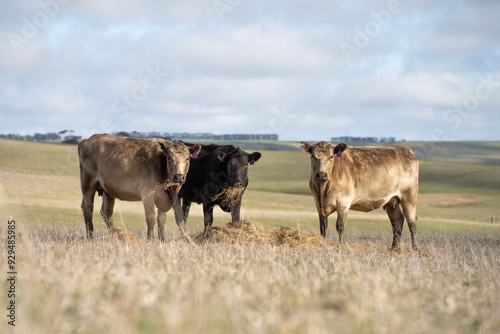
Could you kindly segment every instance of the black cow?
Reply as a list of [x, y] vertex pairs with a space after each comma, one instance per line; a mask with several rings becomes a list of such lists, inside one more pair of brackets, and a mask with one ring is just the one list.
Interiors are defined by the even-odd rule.
[[[186, 180], [179, 193], [179, 197], [183, 199], [183, 204], [184, 222], [187, 222], [191, 203], [195, 202], [199, 204], [203, 203], [204, 219], [204, 233], [207, 233], [208, 229], [213, 224], [213, 209], [215, 205], [219, 205], [224, 212], [231, 212], [232, 222], [236, 223], [240, 221], [240, 212], [242, 195], [248, 184], [248, 165], [252, 165], [261, 158], [261, 153], [257, 152], [249, 154], [242, 150], [231, 145], [212, 145], [203, 145], [196, 159], [192, 159]], [[239, 190], [239, 195], [234, 200], [229, 202], [222, 198], [217, 198], [217, 195], [229, 188]], [[185, 144], [189, 147], [193, 144]]]

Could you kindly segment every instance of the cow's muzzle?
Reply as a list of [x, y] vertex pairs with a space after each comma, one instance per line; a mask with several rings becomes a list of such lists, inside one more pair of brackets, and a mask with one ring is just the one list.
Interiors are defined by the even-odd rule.
[[173, 177], [172, 181], [176, 183], [184, 183], [185, 179], [185, 176], [182, 174], [175, 174]]
[[328, 177], [327, 173], [323, 172], [317, 172], [315, 176], [315, 181], [318, 182], [324, 182], [328, 181]]
[[233, 185], [233, 187], [240, 188], [244, 188], [245, 186], [243, 182], [239, 181], [235, 182]]

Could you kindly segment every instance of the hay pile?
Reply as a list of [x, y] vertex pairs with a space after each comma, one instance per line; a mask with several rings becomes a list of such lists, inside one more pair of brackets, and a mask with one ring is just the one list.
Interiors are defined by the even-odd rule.
[[405, 244], [401, 244], [400, 249], [396, 250], [392, 250], [386, 245], [377, 245], [370, 241], [366, 243], [344, 243], [340, 248], [336, 240], [326, 240], [318, 233], [309, 232], [298, 229], [281, 227], [279, 228], [265, 227], [256, 222], [248, 221], [244, 221], [239, 224], [227, 223], [220, 227], [214, 226], [210, 227], [205, 237], [203, 231], [193, 237], [194, 242], [201, 244], [204, 243], [211, 243], [234, 247], [263, 246], [284, 250], [308, 251], [321, 250], [327, 250], [333, 252], [352, 254], [366, 254], [381, 253], [389, 255], [415, 255], [428, 257], [432, 254], [424, 250], [414, 251], [411, 249], [411, 245]]
[[125, 229], [120, 227], [112, 227], [108, 229], [110, 239], [127, 242], [134, 243], [138, 240], [137, 239], [132, 233]]
[[308, 232], [296, 229], [265, 227], [256, 222], [248, 221], [244, 221], [239, 224], [227, 223], [221, 227], [211, 226], [205, 237], [203, 232], [197, 235], [192, 239], [199, 243], [204, 243], [208, 242], [236, 246], [266, 246], [283, 249], [302, 249], [304, 250], [314, 248], [316, 249], [328, 247], [335, 248], [337, 244], [330, 240], [326, 240], [316, 233]]
[[227, 188], [222, 188], [222, 190], [217, 194], [215, 196], [210, 199], [213, 201], [220, 201], [220, 205], [232, 208], [239, 202], [241, 201], [242, 196], [245, 189], [244, 187], [225, 187]]

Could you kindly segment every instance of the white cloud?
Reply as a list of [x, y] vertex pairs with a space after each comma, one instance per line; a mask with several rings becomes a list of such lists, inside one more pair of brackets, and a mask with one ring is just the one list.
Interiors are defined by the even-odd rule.
[[30, 72], [43, 69], [47, 62], [50, 55], [47, 46], [46, 36], [38, 33], [31, 38], [25, 38], [22, 34], [5, 29], [0, 31], [1, 38], [0, 41], [0, 54], [2, 54], [2, 60], [0, 63], [0, 70], [8, 72], [11, 71], [26, 72]]
[[248, 26], [204, 32], [200, 31], [186, 33], [166, 42], [164, 46], [166, 54], [184, 62], [184, 65], [188, 70], [229, 74], [233, 76], [299, 76], [303, 75], [314, 76], [327, 76], [333, 73], [340, 60], [329, 54], [323, 48], [321, 44], [305, 31], [273, 24], [258, 24]]
[[[464, 0], [442, 3], [431, 1], [401, 1], [404, 8], [348, 63], [339, 48], [340, 41], [352, 41], [356, 28], [362, 29], [374, 18], [372, 13], [388, 8], [387, 0], [355, 2], [323, 1], [309, 3], [296, 0], [281, 0], [274, 2], [242, 2], [221, 19], [214, 10], [213, 1], [199, 0], [187, 2], [147, 0], [71, 1], [61, 6], [16, 53], [8, 39], [8, 32], [23, 34], [24, 18], [31, 20], [42, 8], [39, 3], [30, 1], [8, 1], [0, 5], [0, 112], [4, 121], [0, 125], [0, 133], [66, 128], [82, 132], [95, 129], [101, 132], [109, 123], [117, 130], [233, 132], [257, 132], [268, 128], [286, 139], [325, 139], [340, 135], [394, 136], [411, 139], [426, 139], [434, 128], [451, 126], [441, 116], [446, 110], [475, 92], [480, 76], [491, 75], [500, 82], [499, 52], [500, 4], [496, 1], [469, 2]], [[492, 125], [499, 122], [500, 89], [495, 89], [487, 99], [481, 100], [468, 123], [468, 131], [453, 133], [456, 138], [500, 138]], [[113, 111], [113, 102], [142, 84], [149, 65], [170, 73], [125, 115]], [[284, 108], [298, 117], [273, 128], [274, 110]]]
[[294, 79], [260, 78], [217, 78], [204, 77], [190, 79], [176, 78], [166, 83], [164, 87], [165, 98], [185, 101], [190, 100], [210, 106], [226, 106], [231, 105], [237, 107], [242, 107], [259, 106], [278, 103], [283, 104], [292, 102], [302, 98], [308, 93], [301, 81]]
[[366, 104], [372, 104], [399, 105], [403, 104], [426, 105], [448, 105], [457, 100], [460, 96], [460, 89], [463, 85], [462, 78], [450, 74], [440, 75], [414, 74], [408, 75], [387, 75], [369, 78], [361, 88], [366, 89], [360, 95], [359, 102]]

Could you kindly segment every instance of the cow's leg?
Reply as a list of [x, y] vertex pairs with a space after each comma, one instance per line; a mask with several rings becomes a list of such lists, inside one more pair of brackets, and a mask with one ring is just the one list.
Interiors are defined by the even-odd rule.
[[240, 217], [241, 205], [241, 200], [236, 203], [233, 208], [231, 208], [231, 212], [232, 222], [234, 226], [239, 226], [241, 227]]
[[115, 199], [105, 192], [104, 191], [102, 197], [103, 199], [101, 209], [101, 214], [105, 223], [106, 223], [108, 229], [114, 226], [113, 219], [113, 213], [115, 201]]
[[155, 215], [154, 196], [150, 196], [146, 195], [142, 197], [142, 200], [145, 212], [147, 227], [147, 235], [148, 239], [154, 239], [154, 235]]
[[209, 228], [212, 226], [213, 220], [213, 206], [207, 203], [204, 203], [203, 205], [204, 217], [204, 236], [206, 237], [208, 233]]
[[90, 176], [88, 175], [81, 169], [81, 180], [82, 198], [82, 202], [81, 207], [83, 212], [86, 229], [86, 235], [88, 239], [93, 239], [93, 217], [94, 199], [97, 188], [96, 184], [93, 183]]
[[93, 237], [93, 214], [94, 200], [94, 196], [84, 196], [82, 200], [82, 202], [81, 207], [83, 212], [85, 224], [86, 226], [86, 234], [88, 239], [92, 239]]
[[165, 237], [164, 226], [165, 226], [167, 213], [159, 209], [158, 210], [157, 218], [158, 230], [158, 237], [161, 242], [163, 242], [165, 241]]
[[399, 203], [395, 202], [396, 203], [390, 203], [385, 206], [385, 209], [391, 222], [393, 231], [393, 236], [392, 249], [398, 249], [400, 245], [401, 236], [403, 227], [404, 220], [404, 216], [401, 211]]
[[192, 202], [186, 199], [183, 199], [183, 206], [182, 204], [183, 216], [184, 224], [187, 224], [187, 220], [189, 216], [189, 213], [191, 205]]
[[417, 193], [416, 189], [415, 191], [409, 191], [403, 194], [401, 202], [403, 208], [403, 212], [408, 224], [411, 236], [412, 244], [412, 248], [416, 251], [419, 247], [417, 240], [416, 229], [417, 216], [416, 213]]
[[347, 207], [338, 207], [337, 210], [337, 214], [336, 229], [339, 235], [339, 246], [343, 244], [344, 240], [343, 239], [343, 234], [345, 227], [345, 223], [347, 219], [347, 215], [348, 209]]
[[178, 190], [169, 190], [170, 197], [173, 204], [175, 218], [176, 222], [180, 229], [183, 234], [187, 233], [186, 232], [186, 225], [184, 220], [184, 216], [183, 209], [181, 204], [181, 200], [178, 195]]
[[328, 226], [328, 216], [319, 215], [320, 227], [320, 232], [322, 237], [326, 238], [326, 234]]

